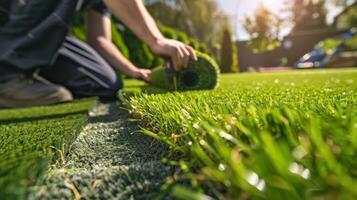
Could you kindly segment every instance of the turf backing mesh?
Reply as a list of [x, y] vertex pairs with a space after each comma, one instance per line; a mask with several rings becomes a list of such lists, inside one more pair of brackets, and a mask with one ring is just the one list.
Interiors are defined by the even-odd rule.
[[62, 162], [62, 166], [53, 166], [50, 172], [38, 186], [32, 188], [28, 199], [76, 199], [80, 198], [85, 199], [151, 199], [160, 194], [161, 185], [165, 183], [165, 179], [173, 172], [172, 168], [163, 164], [160, 160], [166, 150], [164, 145], [138, 132], [139, 126], [134, 122], [128, 122], [129, 116], [126, 110], [120, 108], [115, 104], [99, 104], [94, 107], [90, 113], [89, 121], [71, 148], [66, 160]]

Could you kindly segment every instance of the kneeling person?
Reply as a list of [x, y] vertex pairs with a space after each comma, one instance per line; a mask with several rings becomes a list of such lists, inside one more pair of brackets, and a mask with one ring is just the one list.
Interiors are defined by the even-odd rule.
[[[0, 4], [0, 107], [21, 107], [43, 105], [70, 101], [74, 98], [79, 98], [97, 96], [104, 100], [116, 100], [117, 92], [123, 87], [123, 83], [117, 75], [116, 71], [122, 72], [131, 77], [148, 81], [151, 70], [141, 69], [134, 65], [123, 56], [112, 42], [111, 33], [110, 11], [132, 30], [138, 37], [148, 44], [154, 53], [171, 57], [176, 70], [180, 70], [187, 63], [190, 58], [197, 59], [194, 50], [189, 46], [177, 41], [164, 38], [144, 6], [142, 0], [36, 0], [20, 1], [4, 0]], [[87, 44], [67, 34], [72, 20], [83, 8], [86, 12]]]

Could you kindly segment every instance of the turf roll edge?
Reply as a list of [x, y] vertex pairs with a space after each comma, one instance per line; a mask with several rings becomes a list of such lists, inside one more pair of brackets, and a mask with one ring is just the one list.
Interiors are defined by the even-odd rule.
[[[188, 64], [188, 67], [176, 73], [177, 83], [177, 91], [200, 90], [207, 90], [216, 88], [218, 84], [219, 80], [219, 76], [220, 72], [217, 63], [211, 57], [203, 53], [197, 52], [198, 61], [190, 60]], [[151, 75], [149, 84], [156, 87], [166, 90], [172, 90], [172, 87], [170, 85], [167, 73], [165, 68], [160, 66], [153, 69]]]

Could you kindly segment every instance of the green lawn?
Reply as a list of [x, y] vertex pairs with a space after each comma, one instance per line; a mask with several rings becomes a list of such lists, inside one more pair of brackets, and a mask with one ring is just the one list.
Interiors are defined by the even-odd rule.
[[[225, 75], [221, 77], [220, 86], [217, 90], [177, 93], [170, 93], [144, 86], [142, 82], [126, 81], [126, 91], [130, 93], [126, 104], [134, 117], [140, 120], [146, 134], [165, 142], [171, 147], [174, 157], [169, 157], [168, 162], [181, 168], [168, 182], [166, 186], [172, 185], [174, 195], [183, 199], [198, 199], [206, 195], [219, 199], [307, 199], [311, 198], [342, 199], [356, 199], [357, 153], [357, 69], [338, 70], [299, 71], [290, 73]], [[23, 109], [0, 110], [0, 199], [24, 198], [27, 187], [38, 182], [51, 164], [61, 165], [61, 156], [68, 145], [72, 143], [85, 121], [88, 108], [94, 103], [94, 99], [89, 99], [61, 105]]]
[[207, 195], [220, 199], [309, 199], [313, 198], [338, 199], [356, 199], [357, 171], [357, 70], [347, 69], [348, 70], [303, 71], [275, 74], [258, 74], [226, 75], [221, 78], [221, 86], [213, 91], [159, 94], [155, 95], [142, 94], [131, 98], [130, 103], [134, 116], [141, 119], [145, 128], [145, 133], [165, 142], [182, 155], [176, 165], [181, 166], [181, 173], [171, 180], [174, 184], [183, 180], [190, 181], [190, 186], [175, 186], [173, 192], [176, 196], [185, 199], [196, 199]]
[[60, 158], [63, 151], [75, 138], [86, 118], [85, 117], [89, 106], [93, 104], [95, 100], [83, 100], [71, 103], [52, 106], [21, 109], [0, 110], [0, 195], [1, 199], [23, 199], [26, 192], [27, 186], [33, 185], [47, 170], [50, 163], [62, 162]]

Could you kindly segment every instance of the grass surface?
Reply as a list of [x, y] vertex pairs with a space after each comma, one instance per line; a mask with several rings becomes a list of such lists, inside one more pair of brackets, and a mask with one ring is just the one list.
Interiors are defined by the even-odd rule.
[[[126, 91], [134, 95], [128, 100], [132, 115], [140, 120], [146, 134], [167, 143], [175, 154], [175, 158], [169, 157], [170, 163], [181, 169], [167, 183], [166, 187], [173, 185], [172, 194], [183, 199], [196, 199], [212, 197], [219, 199], [308, 199], [313, 198], [338, 199], [356, 199], [357, 153], [357, 70], [302, 71], [278, 74], [258, 74], [226, 75], [222, 77], [219, 88], [212, 91], [205, 91], [178, 93], [166, 93], [161, 90], [145, 86], [142, 82], [126, 81]], [[86, 134], [80, 136], [74, 145], [71, 152], [65, 159], [63, 153], [82, 129], [88, 108], [93, 104], [95, 100], [85, 100], [67, 104], [26, 109], [0, 110], [0, 198], [5, 199], [24, 198], [28, 187], [41, 183], [33, 194], [32, 198], [75, 197], [79, 195], [84, 198], [145, 198], [145, 192], [151, 191], [154, 197], [168, 172], [166, 167], [158, 162], [165, 148], [156, 148], [152, 141], [134, 131], [138, 128], [127, 122], [127, 113], [121, 111], [99, 117], [92, 117], [88, 129], [83, 130]], [[51, 164], [60, 164], [53, 168], [45, 179], [39, 179]], [[189, 183], [182, 187], [179, 183]]]
[[94, 100], [83, 100], [71, 103], [52, 106], [21, 109], [0, 110], [0, 195], [1, 199], [21, 199], [25, 197], [27, 187], [35, 184], [38, 179], [48, 168], [55, 154], [59, 156], [54, 159], [60, 162], [67, 145], [71, 144], [85, 121], [85, 117], [88, 109], [94, 102]]
[[217, 89], [212, 91], [160, 94], [156, 95], [140, 94], [129, 99], [134, 116], [141, 119], [145, 129], [145, 133], [165, 142], [175, 151], [181, 152], [182, 156], [175, 164], [181, 167], [181, 174], [172, 178], [173, 183], [183, 180], [191, 181], [190, 189], [178, 186], [172, 192], [181, 199], [200, 199], [205, 194], [218, 199], [310, 199], [314, 198], [337, 199], [356, 199], [357, 153], [357, 70], [302, 71], [277, 74], [257, 74], [227, 75], [222, 77], [221, 86]]

